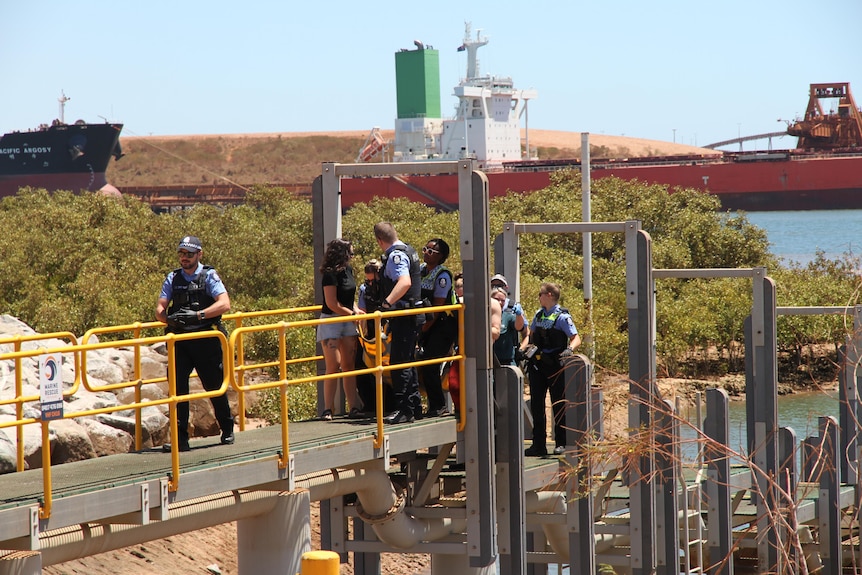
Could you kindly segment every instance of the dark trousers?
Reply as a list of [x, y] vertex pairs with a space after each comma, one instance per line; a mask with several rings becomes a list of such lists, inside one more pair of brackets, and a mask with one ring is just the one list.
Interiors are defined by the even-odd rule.
[[[376, 377], [372, 374], [364, 374], [356, 377], [357, 387], [357, 391], [366, 412], [371, 412], [375, 411], [377, 390]], [[382, 387], [383, 395], [383, 407], [384, 413], [394, 410], [395, 403], [393, 395], [392, 386], [385, 382]], [[362, 345], [358, 345], [355, 365], [356, 369], [371, 367], [375, 364], [365, 365], [365, 357]]]
[[[178, 341], [175, 346], [176, 372], [176, 390], [178, 395], [184, 395], [189, 393], [189, 380], [191, 372], [195, 369], [205, 390], [210, 391], [218, 389], [221, 385], [224, 378], [221, 343], [216, 337], [201, 339]], [[233, 427], [233, 421], [226, 393], [210, 398], [215, 416], [223, 432], [231, 431]], [[177, 403], [177, 415], [179, 434], [181, 439], [188, 439], [189, 411], [189, 405], [186, 401]]]
[[546, 443], [546, 426], [545, 397], [549, 390], [552, 404], [554, 423], [554, 438], [556, 446], [566, 446], [565, 415], [565, 382], [564, 371], [562, 367], [557, 367], [553, 372], [551, 367], [544, 367], [531, 362], [528, 371], [533, 428], [532, 443], [540, 449], [545, 449]]
[[[390, 356], [390, 366], [415, 361], [415, 349], [418, 337], [418, 329], [415, 316], [393, 317], [389, 320], [391, 341]], [[421, 415], [421, 400], [419, 390], [417, 371], [414, 367], [392, 370], [392, 379], [395, 402], [395, 408], [405, 414]]]
[[[451, 354], [454, 341], [454, 335], [447, 320], [438, 320], [429, 331], [420, 336], [422, 354], [420, 359], [433, 359], [447, 357]], [[420, 367], [422, 380], [427, 395], [429, 412], [434, 412], [446, 406], [446, 400], [442, 387], [442, 380], [441, 376], [442, 364], [434, 364]]]

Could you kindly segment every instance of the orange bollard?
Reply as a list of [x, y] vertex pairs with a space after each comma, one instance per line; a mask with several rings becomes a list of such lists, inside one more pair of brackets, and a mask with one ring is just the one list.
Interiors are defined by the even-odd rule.
[[301, 558], [301, 568], [300, 575], [339, 575], [340, 563], [340, 557], [336, 552], [322, 550], [320, 551], [312, 551], [304, 553]]

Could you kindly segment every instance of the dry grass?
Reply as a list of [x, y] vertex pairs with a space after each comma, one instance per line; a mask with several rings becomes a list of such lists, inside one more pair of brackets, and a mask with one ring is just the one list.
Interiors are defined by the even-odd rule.
[[[368, 135], [364, 132], [346, 131], [322, 133], [299, 132], [295, 133], [151, 137], [125, 137], [120, 140], [126, 156], [109, 167], [109, 179], [116, 187], [159, 185], [290, 184], [309, 184], [320, 172], [322, 162], [352, 163]], [[662, 155], [714, 153], [700, 148], [652, 140], [590, 134], [590, 146], [594, 157], [630, 157]], [[531, 150], [538, 150], [538, 157], [546, 159], [580, 158], [581, 133], [546, 130], [529, 130], [529, 143]], [[394, 132], [385, 130], [381, 133], [389, 141], [394, 139]]]

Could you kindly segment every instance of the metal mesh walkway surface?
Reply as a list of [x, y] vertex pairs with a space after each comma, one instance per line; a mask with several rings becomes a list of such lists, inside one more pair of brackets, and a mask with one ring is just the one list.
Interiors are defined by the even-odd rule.
[[291, 448], [289, 469], [279, 469], [278, 460], [281, 447], [281, 429], [279, 425], [238, 432], [235, 445], [220, 445], [218, 436], [191, 440], [191, 451], [180, 454], [180, 474], [178, 491], [168, 493], [166, 486], [171, 467], [171, 453], [162, 452], [161, 447], [55, 466], [53, 470], [53, 510], [50, 518], [40, 520], [34, 535], [33, 525], [43, 491], [43, 477], [41, 468], [0, 476], [0, 548], [16, 548], [15, 540], [37, 536], [39, 532], [92, 521], [109, 521], [111, 517], [139, 513], [144, 522], [152, 515], [165, 517], [167, 504], [234, 490], [261, 488], [289, 490], [290, 478], [333, 468], [362, 464], [390, 455], [397, 455], [457, 441], [456, 420], [452, 417], [421, 420], [412, 424], [388, 426], [384, 429], [385, 443], [381, 451], [373, 448], [376, 426], [372, 420], [309, 421], [290, 423], [288, 428]]

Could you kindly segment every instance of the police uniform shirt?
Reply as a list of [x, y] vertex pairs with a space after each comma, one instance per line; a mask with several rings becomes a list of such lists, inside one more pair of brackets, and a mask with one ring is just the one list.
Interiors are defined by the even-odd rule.
[[[428, 274], [430, 275], [436, 272], [437, 276], [434, 280], [434, 285], [430, 286], [433, 290], [433, 298], [442, 298], [444, 302], [448, 303], [448, 296], [452, 286], [451, 277], [451, 271], [441, 265], [437, 267]], [[423, 289], [426, 288], [424, 278], [422, 284]], [[426, 271], [423, 266], [422, 274], [424, 275]]]
[[383, 275], [394, 283], [402, 276], [410, 276], [410, 260], [408, 255], [401, 248], [402, 246], [406, 248], [406, 244], [398, 239], [385, 253], [386, 260], [386, 264], [383, 270]]
[[[214, 299], [227, 291], [220, 277], [215, 269], [209, 269], [205, 281], [206, 292]], [[172, 282], [177, 270], [174, 270], [168, 274], [163, 284], [160, 296], [168, 301], [172, 300]], [[192, 282], [203, 271], [204, 265], [199, 262], [194, 274], [190, 275], [181, 269], [179, 270], [185, 280]]]
[[[562, 308], [559, 304], [555, 304], [551, 309], [546, 311], [542, 307], [538, 310], [530, 326], [531, 332], [534, 332], [539, 327], [547, 329], [556, 329], [561, 331], [566, 334], [568, 339], [578, 334], [577, 329], [569, 312], [562, 312]], [[556, 312], [560, 312], [554, 319], [550, 319]], [[542, 349], [541, 352], [552, 351], [554, 350]]]

